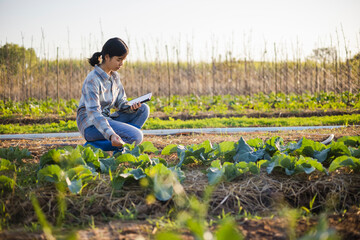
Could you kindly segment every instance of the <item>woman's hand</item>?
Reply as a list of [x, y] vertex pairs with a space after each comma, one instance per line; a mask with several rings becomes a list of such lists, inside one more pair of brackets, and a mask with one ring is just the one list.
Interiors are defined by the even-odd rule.
[[138, 103], [134, 103], [130, 108], [132, 111], [136, 111], [137, 110], [141, 107], [141, 103], [139, 101]]
[[113, 134], [110, 139], [111, 139], [112, 146], [118, 147], [122, 147], [125, 143], [117, 134]]

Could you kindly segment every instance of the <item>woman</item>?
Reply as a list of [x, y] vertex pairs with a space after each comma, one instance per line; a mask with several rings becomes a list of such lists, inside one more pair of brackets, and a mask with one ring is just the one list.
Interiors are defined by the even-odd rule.
[[[89, 144], [102, 148], [106, 151], [115, 150], [122, 147], [124, 143], [141, 143], [143, 139], [143, 134], [140, 129], [144, 124], [149, 116], [149, 108], [146, 104], [136, 103], [131, 106], [128, 103], [126, 95], [117, 70], [120, 69], [128, 54], [129, 50], [125, 42], [118, 38], [110, 38], [104, 45], [101, 52], [95, 52], [88, 62], [95, 68], [88, 74], [83, 84], [82, 93], [77, 112], [77, 125], [80, 132]], [[112, 108], [116, 109], [115, 113], [109, 114]]]

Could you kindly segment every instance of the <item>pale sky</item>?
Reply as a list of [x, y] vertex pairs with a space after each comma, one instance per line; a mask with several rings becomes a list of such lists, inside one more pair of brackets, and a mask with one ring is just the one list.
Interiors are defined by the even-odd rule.
[[[166, 46], [170, 60], [176, 60], [178, 54], [180, 59], [210, 60], [213, 56], [217, 57], [231, 51], [233, 57], [238, 59], [246, 57], [254, 59], [273, 58], [275, 43], [279, 58], [287, 56], [291, 58], [296, 54], [301, 57], [309, 56], [314, 48], [336, 46], [340, 45], [343, 56], [345, 48], [343, 30], [346, 41], [346, 45], [352, 54], [360, 52], [360, 0], [255, 0], [249, 1], [237, 0], [184, 0], [180, 1], [164, 0], [113, 0], [109, 1], [91, 0], [63, 0], [59, 1], [45, 0], [0, 0], [0, 45], [7, 43], [14, 43], [34, 48], [38, 56], [54, 58], [58, 46], [60, 58], [80, 58], [89, 57], [94, 51], [100, 51], [103, 44], [107, 39], [116, 36], [121, 38], [129, 44], [130, 50], [129, 60], [143, 59], [154, 60], [158, 57], [166, 61]], [[267, 53], [263, 56], [265, 48]]]

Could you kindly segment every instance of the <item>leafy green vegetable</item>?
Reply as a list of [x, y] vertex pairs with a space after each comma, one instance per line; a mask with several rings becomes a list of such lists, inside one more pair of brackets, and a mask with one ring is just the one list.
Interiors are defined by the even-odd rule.
[[53, 165], [49, 165], [43, 168], [38, 171], [37, 176], [39, 181], [44, 181], [48, 182], [57, 183], [63, 181], [65, 178], [65, 174], [63, 170], [58, 165], [52, 164]]
[[108, 170], [114, 171], [116, 170], [119, 164], [117, 160], [115, 160], [112, 156], [111, 158], [101, 159], [99, 159], [100, 165], [100, 171], [103, 173], [107, 173], [110, 171]]
[[111, 180], [111, 184], [114, 190], [120, 190], [123, 186], [126, 181], [137, 180], [141, 179], [146, 177], [146, 175], [142, 169], [140, 168], [135, 169], [127, 168], [122, 172], [118, 172], [115, 177]]
[[158, 151], [158, 149], [150, 142], [146, 141], [136, 146], [135, 147], [135, 143], [131, 144], [125, 144], [124, 147], [125, 148], [125, 152], [134, 156], [137, 157], [146, 152], [151, 153], [157, 153]]
[[108, 154], [106, 154], [100, 149], [96, 148], [91, 145], [84, 147], [80, 145], [79, 145], [76, 147], [80, 150], [82, 157], [87, 164], [95, 169], [97, 169], [101, 168], [99, 159], [108, 157]]
[[39, 167], [40, 169], [44, 167], [45, 165], [52, 164], [56, 164], [61, 161], [60, 160], [61, 152], [55, 149], [51, 149], [40, 157], [40, 163]]
[[213, 152], [215, 150], [212, 146], [209, 140], [207, 140], [200, 144], [194, 144], [187, 147], [186, 147], [182, 145], [176, 145], [172, 144], [165, 147], [161, 153], [161, 154], [165, 155], [169, 155], [176, 152], [179, 159], [179, 163], [176, 165], [179, 167], [186, 164], [193, 163], [197, 161], [202, 161], [200, 162], [205, 163], [211, 161], [215, 156]]
[[255, 162], [263, 158], [265, 153], [263, 148], [257, 151], [254, 151], [254, 149], [248, 145], [242, 137], [241, 137], [236, 146], [236, 153], [234, 157], [233, 158], [234, 162]]
[[275, 136], [266, 141], [265, 146], [265, 151], [271, 155], [272, 156], [278, 152], [285, 150], [284, 146], [284, 142], [282, 138], [281, 137], [277, 137]]
[[70, 169], [67, 171], [62, 170], [59, 165], [53, 164], [45, 167], [39, 170], [37, 175], [40, 182], [44, 182], [59, 183], [66, 184], [71, 192], [76, 194], [80, 192], [83, 187], [83, 183], [85, 183], [97, 176], [97, 172], [93, 172], [93, 169], [85, 165], [80, 165]]
[[176, 181], [176, 180], [175, 176], [171, 170], [167, 168], [162, 164], [158, 164], [153, 167], [150, 168], [148, 172], [148, 176], [152, 179], [153, 183], [153, 188], [154, 194], [157, 199], [161, 201], [166, 201], [170, 199], [172, 197], [173, 193], [173, 186]]
[[248, 145], [254, 148], [262, 148], [264, 147], [264, 143], [262, 139], [258, 138], [252, 138], [254, 139], [250, 139], [247, 141], [246, 142]]
[[[345, 156], [351, 156], [351, 153], [349, 149], [344, 143], [345, 142], [332, 142], [329, 146], [330, 150], [327, 163], [328, 161], [330, 164], [332, 161], [338, 157]], [[328, 163], [326, 164], [329, 165]]]
[[[40, 168], [43, 168], [45, 165], [50, 164], [58, 164], [61, 168], [66, 169], [67, 169], [80, 165], [86, 165], [86, 163], [84, 159], [82, 154], [81, 149], [85, 149], [81, 146], [79, 146], [75, 149], [69, 146], [62, 149], [53, 149], [44, 154], [40, 159]], [[89, 151], [90, 148], [87, 148], [84, 150]], [[86, 152], [85, 155], [86, 157]]]
[[11, 190], [13, 189], [15, 185], [15, 181], [12, 179], [6, 176], [2, 175], [0, 175], [0, 189], [7, 191], [5, 190]]
[[144, 152], [151, 153], [158, 153], [158, 149], [155, 147], [154, 147], [153, 143], [152, 143], [148, 141], [145, 141], [143, 142], [139, 145], [138, 145], [141, 150], [141, 153], [146, 153]]
[[360, 172], [360, 160], [357, 158], [349, 156], [340, 156], [333, 161], [329, 167], [329, 172], [335, 171], [337, 169], [343, 167], [347, 167], [354, 170], [356, 172]]
[[301, 147], [295, 151], [298, 155], [302, 155], [314, 158], [318, 160], [318, 161], [322, 163], [323, 162], [327, 159], [330, 151], [330, 148], [328, 148], [323, 144], [319, 142], [317, 142], [304, 138], [303, 138], [299, 141], [301, 141]]
[[8, 160], [4, 159], [0, 159], [0, 171], [15, 170], [15, 166]]
[[174, 189], [178, 183], [180, 185], [179, 178], [183, 178], [184, 174], [180, 169], [173, 169], [173, 170], [168, 168], [161, 163], [158, 164], [150, 167], [146, 169], [145, 168], [145, 173], [150, 179], [152, 183], [153, 189], [154, 194], [157, 199], [161, 201], [166, 201], [172, 198], [174, 191]]
[[75, 167], [79, 165], [86, 165], [86, 163], [84, 159], [83, 160], [82, 155], [79, 149], [77, 148], [73, 149], [72, 147], [65, 147], [61, 155], [58, 163], [62, 168], [67, 169]]
[[355, 147], [359, 147], [360, 145], [360, 136], [345, 136], [340, 138], [336, 141], [338, 142], [342, 142], [347, 146]]
[[97, 175], [97, 173], [93, 171], [93, 169], [85, 165], [79, 165], [66, 171], [66, 173], [67, 177], [71, 180], [76, 179], [80, 179], [84, 181], [93, 179], [95, 175], [96, 177]]
[[235, 163], [225, 162], [222, 166], [220, 160], [214, 160], [216, 161], [212, 161], [211, 166], [208, 168], [207, 173], [209, 184], [212, 185], [216, 184], [222, 181], [226, 181], [228, 182], [233, 180], [243, 174], [247, 172], [251, 172], [253, 174], [257, 174], [260, 172], [260, 168], [262, 163], [258, 165], [256, 163], [252, 162], [243, 162]]
[[129, 169], [125, 169], [123, 173], [120, 172], [113, 178], [112, 183], [113, 188], [117, 190], [121, 189], [126, 180], [132, 179], [137, 180], [138, 180], [147, 176], [141, 168], [134, 169], [128, 168]]
[[95, 173], [92, 168], [84, 165], [79, 165], [66, 171], [66, 175], [65, 180], [68, 186], [69, 190], [73, 193], [77, 194], [81, 192], [81, 190], [86, 186], [82, 183], [86, 183], [93, 179], [97, 176], [97, 175], [96, 171]]
[[[125, 183], [135, 182], [145, 178], [147, 183], [145, 185], [151, 189], [158, 200], [167, 202], [174, 194], [174, 190], [185, 178], [185, 174], [180, 168], [187, 164], [192, 163], [210, 164], [207, 173], [209, 184], [213, 185], [221, 181], [231, 181], [246, 173], [259, 174], [262, 167], [266, 167], [266, 171], [270, 174], [277, 169], [289, 175], [301, 173], [310, 174], [315, 171], [327, 173], [327, 169], [322, 164], [329, 164], [335, 159], [329, 170], [333, 171], [340, 167], [347, 166], [358, 172], [358, 165], [359, 148], [349, 147], [345, 144], [354, 145], [355, 140], [352, 138], [326, 145], [304, 138], [296, 142], [290, 142], [285, 145], [282, 137], [272, 137], [264, 143], [261, 139], [251, 139], [247, 142], [241, 137], [237, 143], [228, 141], [213, 144], [208, 140], [201, 143], [188, 146], [170, 144], [161, 151], [161, 155], [177, 154], [179, 161], [175, 166], [168, 166], [165, 160], [159, 157], [151, 158], [146, 153], [160, 154], [151, 142], [145, 142], [139, 145], [131, 144], [126, 144], [124, 152], [111, 157], [100, 149], [78, 146], [76, 148], [68, 147], [50, 150], [40, 158], [40, 169], [38, 173], [38, 181], [61, 183], [68, 187], [71, 192], [78, 193], [91, 181], [96, 178], [98, 172], [109, 174], [113, 189], [118, 190], [122, 188]], [[0, 161], [0, 169], [8, 169], [9, 161]], [[338, 157], [348, 157], [340, 161]], [[116, 174], [112, 177], [114, 170]]]
[[350, 147], [349, 148], [351, 155], [352, 156], [358, 158], [360, 158], [360, 151], [359, 147], [358, 149]]
[[287, 175], [291, 175], [304, 172], [307, 174], [309, 174], [316, 170], [326, 173], [326, 169], [323, 167], [321, 163], [316, 160], [309, 157], [306, 157], [300, 156], [300, 158], [290, 156], [283, 154], [278, 154], [280, 155], [275, 155], [268, 164], [267, 167], [267, 171], [269, 175], [275, 168], [280, 168], [284, 169]]
[[161, 154], [164, 155], [169, 155], [173, 153], [177, 153], [177, 145], [175, 144], [169, 144], [171, 145], [167, 145], [162, 151]]
[[317, 170], [321, 172], [327, 173], [326, 169], [323, 166], [320, 162], [313, 158], [300, 156], [299, 160], [296, 163], [296, 172], [304, 172], [307, 174], [309, 174], [316, 170]]
[[207, 173], [208, 180], [210, 185], [213, 185], [218, 183], [222, 180], [224, 173], [224, 172], [222, 169], [221, 161], [220, 160], [216, 160], [211, 163], [211, 167], [208, 170], [208, 175]]
[[91, 147], [84, 147], [79, 145], [75, 149], [69, 146], [62, 149], [54, 149], [50, 150], [41, 156], [39, 170], [37, 175], [39, 181], [45, 182], [60, 183], [68, 186], [68, 189], [73, 193], [81, 193], [82, 188], [86, 186], [87, 182], [93, 179], [97, 176], [96, 170], [108, 171], [108, 168], [117, 168], [112, 165], [119, 165], [114, 164], [115, 160], [112, 158], [102, 159], [101, 157], [109, 156], [102, 151], [102, 150]]
[[15, 161], [19, 164], [23, 163], [22, 160], [25, 159], [30, 159], [32, 158], [31, 154], [28, 149], [21, 149], [18, 147], [11, 147], [7, 148], [0, 148], [0, 158], [6, 159], [12, 162]]
[[215, 154], [220, 157], [224, 157], [226, 159], [232, 158], [236, 151], [236, 143], [229, 141], [224, 141], [214, 146], [217, 151], [216, 150]]
[[123, 177], [123, 176], [117, 175], [119, 176], [115, 176], [111, 181], [111, 185], [114, 190], [118, 190], [122, 189], [123, 186], [125, 182], [126, 178]]
[[76, 194], [80, 193], [83, 187], [82, 180], [80, 179], [76, 179], [70, 180], [67, 176], [66, 178], [66, 182], [68, 187], [70, 191], [71, 192], [75, 194]]

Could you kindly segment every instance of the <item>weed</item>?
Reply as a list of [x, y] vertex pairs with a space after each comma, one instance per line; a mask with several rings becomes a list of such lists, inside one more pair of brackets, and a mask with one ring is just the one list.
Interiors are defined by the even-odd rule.
[[304, 211], [304, 215], [308, 216], [311, 215], [311, 211], [312, 213], [314, 203], [317, 196], [317, 194], [315, 194], [313, 198], [310, 200], [309, 204], [309, 208], [308, 208], [304, 206], [303, 206], [300, 208]]
[[132, 209], [131, 210], [126, 208], [124, 211], [119, 211], [115, 214], [115, 218], [117, 219], [124, 220], [133, 220], [137, 219], [137, 215], [138, 215], [136, 208], [135, 207]]

